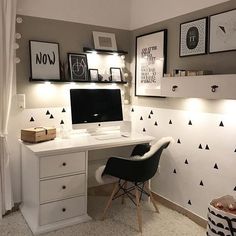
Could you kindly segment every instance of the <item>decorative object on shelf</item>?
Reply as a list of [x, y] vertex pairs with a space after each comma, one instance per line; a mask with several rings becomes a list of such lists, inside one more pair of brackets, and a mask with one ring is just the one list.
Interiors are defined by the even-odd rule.
[[110, 69], [111, 81], [114, 82], [119, 82], [123, 81], [122, 73], [120, 68], [111, 67]]
[[116, 51], [117, 49], [116, 41], [114, 33], [109, 33], [93, 31], [93, 36], [95, 49], [109, 50]]
[[87, 56], [86, 54], [76, 53], [68, 53], [68, 59], [69, 71], [70, 77], [72, 81], [88, 81], [88, 69]]
[[135, 64], [136, 68], [135, 79], [135, 96], [161, 96], [161, 79], [166, 70], [166, 55], [167, 47], [166, 49], [167, 43], [167, 29], [139, 36], [136, 37], [136, 53]]
[[206, 17], [200, 19], [180, 24], [180, 51], [179, 53], [180, 57], [205, 54], [207, 53], [207, 26], [208, 18]]
[[59, 44], [57, 43], [51, 42], [35, 41], [31, 40], [29, 41], [30, 53], [30, 57], [31, 75], [30, 80], [60, 80], [60, 75], [59, 54]]
[[213, 53], [227, 51], [231, 51], [236, 50], [236, 9], [213, 15], [209, 17], [210, 19], [210, 42], [209, 53]]
[[90, 81], [99, 81], [99, 75], [98, 77], [99, 73], [98, 75], [98, 69], [89, 69], [89, 77]]

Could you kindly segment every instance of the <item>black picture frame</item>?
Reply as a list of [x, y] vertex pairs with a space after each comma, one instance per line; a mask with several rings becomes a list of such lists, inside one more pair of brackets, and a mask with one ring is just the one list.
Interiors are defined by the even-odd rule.
[[115, 67], [110, 67], [110, 81], [115, 82], [123, 82], [123, 78], [121, 68]]
[[[136, 38], [135, 55], [135, 96], [146, 97], [161, 97], [161, 79], [166, 72], [167, 66], [167, 29], [164, 29], [157, 31], [137, 36]], [[144, 80], [142, 72], [142, 60], [149, 62], [141, 52], [147, 48], [156, 48], [153, 53], [149, 53], [145, 56], [155, 58], [155, 62], [159, 63], [158, 67], [155, 65], [151, 67], [145, 64], [143, 70], [154, 69], [155, 75], [155, 80], [147, 86], [145, 83], [142, 86], [142, 80]]]
[[70, 78], [71, 81], [89, 81], [88, 70], [88, 68], [87, 55], [82, 53], [68, 53], [68, 66]]
[[207, 53], [208, 40], [208, 17], [205, 17], [201, 18], [182, 23], [180, 24], [179, 45], [179, 56], [182, 57], [201, 55], [203, 55]]
[[236, 35], [231, 32], [236, 29], [234, 29], [234, 25], [236, 24], [236, 8], [230, 10], [222, 12], [209, 16], [209, 52], [210, 54], [217, 53], [235, 51], [236, 49]]
[[30, 76], [29, 80], [32, 81], [57, 81], [61, 80], [60, 69], [60, 56], [59, 43], [55, 42], [42, 41], [36, 40], [29, 40], [30, 63]]
[[93, 82], [99, 81], [99, 76], [98, 69], [89, 69], [89, 80], [91, 81], [95, 81]]

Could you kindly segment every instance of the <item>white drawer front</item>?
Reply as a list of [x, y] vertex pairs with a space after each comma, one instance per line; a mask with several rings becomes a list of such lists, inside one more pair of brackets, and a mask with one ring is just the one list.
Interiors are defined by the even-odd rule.
[[73, 196], [85, 194], [86, 179], [85, 174], [79, 174], [81, 175], [76, 175], [59, 178], [48, 180], [46, 180], [40, 181], [40, 203], [56, 200], [63, 199], [67, 197], [73, 197]]
[[85, 202], [86, 204], [85, 197], [75, 197], [77, 198], [73, 198], [65, 200], [55, 202], [46, 204], [40, 205], [40, 225], [43, 225], [56, 222], [62, 220], [74, 217], [85, 214], [86, 211]]
[[81, 152], [77, 153], [73, 153], [62, 155], [53, 156], [40, 158], [40, 178], [48, 177], [53, 176], [71, 173], [81, 171], [85, 171], [86, 165], [86, 163], [85, 152]]

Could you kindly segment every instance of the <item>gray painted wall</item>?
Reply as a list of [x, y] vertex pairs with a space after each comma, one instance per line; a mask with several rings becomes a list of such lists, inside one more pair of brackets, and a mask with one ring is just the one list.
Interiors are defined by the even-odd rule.
[[[40, 18], [26, 16], [22, 16], [23, 20], [23, 24], [17, 24], [16, 32], [20, 33], [23, 37], [18, 42], [20, 47], [17, 51], [17, 56], [22, 60], [17, 66], [17, 93], [24, 94], [26, 95], [26, 108], [35, 108], [59, 106], [65, 105], [59, 96], [54, 97], [43, 103], [35, 94], [35, 87], [40, 83], [35, 83], [29, 82], [30, 72], [29, 45], [29, 40], [34, 40], [54, 42], [58, 42], [60, 49], [60, 57], [63, 63], [67, 61], [67, 52], [83, 52], [83, 47], [93, 47], [93, 42], [92, 31], [97, 31], [115, 33], [116, 36], [117, 48], [122, 50], [129, 51], [130, 47], [130, 31], [96, 26], [84, 24]], [[58, 94], [64, 89], [64, 84], [56, 84], [55, 88]], [[129, 65], [129, 53], [126, 58], [127, 66]]]
[[[173, 69], [202, 70], [211, 70], [215, 74], [236, 74], [236, 66], [235, 62], [236, 56], [236, 51], [202, 55], [186, 57], [182, 58], [179, 57], [179, 32], [180, 24], [189, 21], [208, 16], [225, 11], [236, 8], [236, 1], [235, 0], [225, 3], [221, 4], [201, 10], [184, 15], [179, 17], [174, 18], [161, 22], [133, 31], [131, 40], [132, 44], [131, 53], [132, 63], [131, 68], [134, 76], [135, 58], [135, 44], [136, 36], [156, 31], [163, 29], [168, 29], [167, 56], [167, 73], [171, 72]], [[180, 109], [185, 109], [186, 99], [158, 98], [133, 97], [133, 105], [152, 106], [161, 108]], [[221, 108], [218, 101], [205, 100], [204, 106], [202, 111], [209, 112], [221, 112]], [[133, 90], [134, 88], [134, 82], [135, 78], [133, 76]]]

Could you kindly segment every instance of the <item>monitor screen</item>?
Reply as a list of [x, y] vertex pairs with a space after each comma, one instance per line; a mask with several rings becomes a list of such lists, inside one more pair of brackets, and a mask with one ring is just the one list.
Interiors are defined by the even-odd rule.
[[76, 124], [95, 123], [99, 122], [118, 121], [123, 121], [122, 107], [120, 89], [71, 89], [70, 92], [71, 111], [72, 117], [72, 125]]

